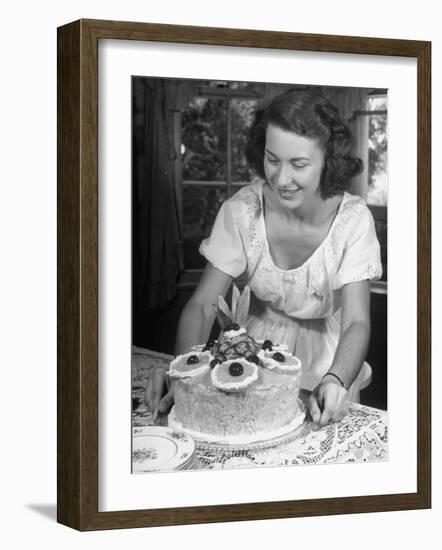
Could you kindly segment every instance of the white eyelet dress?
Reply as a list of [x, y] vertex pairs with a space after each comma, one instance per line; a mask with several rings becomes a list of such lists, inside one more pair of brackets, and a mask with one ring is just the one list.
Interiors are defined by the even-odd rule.
[[269, 339], [274, 342], [288, 344], [289, 350], [302, 360], [303, 375], [301, 387], [312, 390], [331, 366], [338, 342], [340, 326], [341, 290], [344, 285], [358, 281], [380, 279], [382, 272], [379, 245], [372, 216], [364, 200], [357, 196], [345, 193], [333, 222], [325, 239], [309, 258], [300, 267], [289, 270], [282, 270], [275, 265], [270, 254], [266, 233], [263, 206], [262, 183], [257, 183], [241, 189], [221, 206], [217, 216], [210, 236], [201, 243], [200, 252], [213, 266], [234, 278], [245, 272], [253, 294], [247, 327], [250, 335], [257, 339]]

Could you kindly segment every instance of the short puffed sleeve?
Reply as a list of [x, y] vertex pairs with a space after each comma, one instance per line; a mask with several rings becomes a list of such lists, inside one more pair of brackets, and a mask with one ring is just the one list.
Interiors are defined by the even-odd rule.
[[237, 202], [232, 198], [223, 203], [216, 217], [210, 236], [201, 242], [199, 252], [215, 267], [233, 278], [237, 277], [245, 271], [247, 263], [243, 240], [241, 234], [241, 218]]
[[365, 204], [357, 204], [352, 215], [342, 232], [343, 244], [341, 261], [337, 271], [333, 289], [337, 290], [350, 283], [366, 280], [378, 280], [382, 275], [382, 267], [379, 240], [377, 238], [374, 221], [371, 212]]

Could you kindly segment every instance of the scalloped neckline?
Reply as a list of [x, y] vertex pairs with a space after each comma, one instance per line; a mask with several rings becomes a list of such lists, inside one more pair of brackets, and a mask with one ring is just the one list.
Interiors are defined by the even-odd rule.
[[337, 220], [343, 208], [343, 206], [349, 194], [345, 191], [337, 209], [336, 213], [325, 237], [306, 260], [299, 266], [289, 269], [283, 269], [276, 265], [271, 254], [268, 239], [264, 211], [263, 184], [260, 184], [258, 194], [261, 207], [261, 216], [260, 214], [265, 248], [270, 262], [275, 269], [283, 273], [292, 273], [300, 270], [308, 265], [308, 264], [325, 245], [329, 239]]

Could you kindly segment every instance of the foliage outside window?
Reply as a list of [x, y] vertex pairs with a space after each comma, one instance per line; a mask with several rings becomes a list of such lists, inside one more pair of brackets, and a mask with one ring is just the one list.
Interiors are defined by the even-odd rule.
[[367, 103], [368, 129], [368, 191], [367, 200], [368, 204], [383, 206], [387, 206], [388, 186], [388, 174], [387, 169], [388, 153], [387, 148], [388, 144], [387, 129], [387, 97], [384, 95], [380, 96], [372, 96], [368, 98]]
[[382, 281], [387, 281], [387, 213], [388, 191], [388, 124], [387, 96], [386, 94], [370, 95], [367, 100], [366, 110], [361, 116], [368, 116], [368, 179], [367, 202], [371, 209], [374, 217], [377, 235], [381, 248], [381, 256], [383, 268]]
[[200, 242], [209, 235], [217, 213], [222, 203], [242, 186], [250, 183], [252, 177], [247, 165], [245, 150], [249, 132], [261, 92], [258, 84], [231, 82], [210, 82], [201, 87], [201, 93], [191, 101], [182, 114], [182, 144], [181, 149], [183, 212], [183, 251], [184, 265], [186, 269], [203, 269], [205, 261], [198, 251]]

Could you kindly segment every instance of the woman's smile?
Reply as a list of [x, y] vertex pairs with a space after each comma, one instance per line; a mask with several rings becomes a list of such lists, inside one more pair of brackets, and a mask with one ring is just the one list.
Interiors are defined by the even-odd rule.
[[286, 200], [290, 200], [294, 198], [301, 191], [300, 187], [295, 186], [293, 187], [286, 187], [278, 188], [278, 192], [282, 199]]

